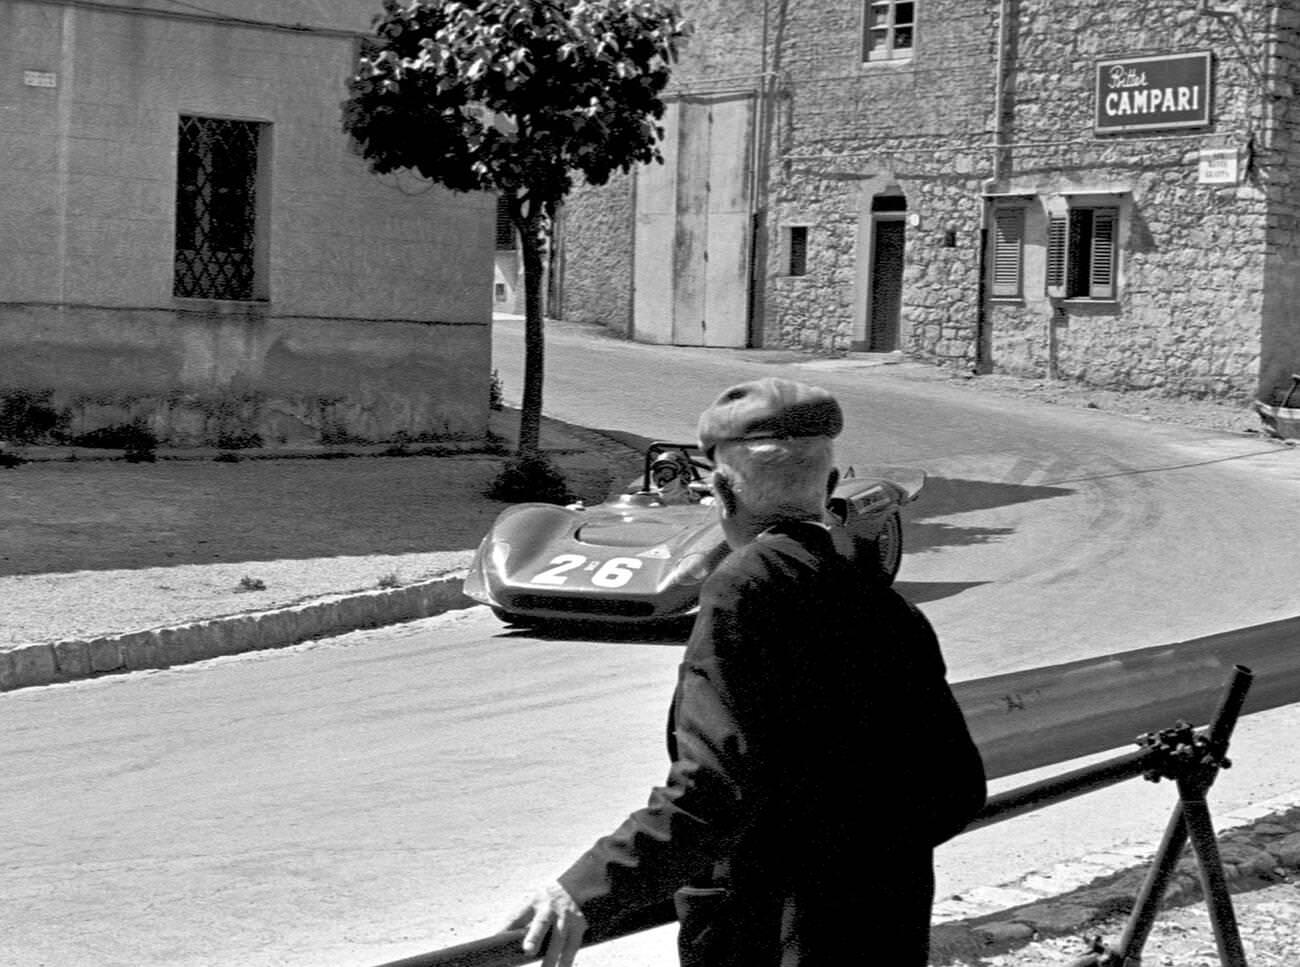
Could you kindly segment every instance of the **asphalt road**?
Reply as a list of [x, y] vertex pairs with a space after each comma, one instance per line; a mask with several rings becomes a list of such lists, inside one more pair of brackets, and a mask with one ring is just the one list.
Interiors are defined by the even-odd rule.
[[[211, 967], [366, 967], [492, 932], [532, 884], [549, 877], [632, 808], [663, 774], [662, 717], [681, 649], [672, 640], [573, 640], [508, 632], [482, 607], [423, 622], [181, 668], [0, 694], [1, 821], [9, 842], [0, 877], [0, 964], [70, 967]], [[852, 362], [759, 363], [752, 354], [651, 349], [559, 330], [553, 333], [547, 411], [564, 420], [648, 436], [690, 436], [697, 411], [723, 386], [754, 374], [780, 373], [818, 381], [842, 396], [850, 423], [841, 450], [863, 464], [917, 465], [932, 477], [910, 520], [901, 589], [920, 602], [939, 628], [956, 680], [1203, 635], [1300, 611], [1287, 569], [1294, 558], [1300, 453], [1252, 439], [995, 400]], [[958, 839], [939, 856], [941, 895], [994, 884], [1090, 851], [1159, 838], [1172, 790], [1136, 782]], [[1210, 808], [1219, 813], [1300, 790], [1300, 715], [1293, 705], [1242, 720], [1230, 770], [1214, 791]], [[583, 956], [585, 967], [649, 967], [667, 962], [672, 932], [660, 930]], [[497, 357], [509, 400], [520, 384], [508, 366], [518, 335], [505, 325]], [[882, 796], [899, 790], [898, 777], [881, 777]]]
[[[900, 590], [923, 607], [939, 629], [954, 678], [978, 677], [1194, 638], [1300, 614], [1300, 588], [1293, 567], [1300, 533], [1300, 451], [1256, 437], [1145, 422], [1107, 413], [984, 395], [932, 377], [929, 367], [881, 365], [865, 357], [821, 361], [791, 354], [648, 346], [593, 335], [594, 327], [555, 324], [548, 326], [545, 411], [561, 420], [656, 438], [694, 438], [696, 416], [722, 388], [745, 379], [774, 374], [816, 383], [835, 392], [845, 409], [846, 427], [837, 447], [843, 464], [917, 466], [929, 474], [926, 490], [908, 512]], [[495, 326], [494, 359], [509, 401], [517, 401], [522, 384], [522, 323], [506, 321]]]
[[[411, 624], [189, 666], [0, 694], [1, 821], [7, 840], [0, 878], [0, 963], [17, 967], [368, 967], [495, 933], [530, 886], [553, 876], [644, 799], [650, 784], [664, 776], [663, 715], [681, 649], [672, 642], [548, 638], [507, 633], [484, 607]], [[1173, 789], [1137, 781], [958, 838], [938, 855], [940, 897], [996, 885], [1087, 853], [1158, 840], [1173, 801]], [[1216, 816], [1294, 790], [1300, 771], [1300, 745], [1279, 738], [1300, 731], [1300, 708], [1293, 706], [1242, 720], [1229, 769], [1210, 798]], [[587, 967], [660, 967], [671, 962], [672, 930], [661, 929], [591, 950], [580, 960]], [[902, 791], [898, 777], [881, 776], [882, 796]]]

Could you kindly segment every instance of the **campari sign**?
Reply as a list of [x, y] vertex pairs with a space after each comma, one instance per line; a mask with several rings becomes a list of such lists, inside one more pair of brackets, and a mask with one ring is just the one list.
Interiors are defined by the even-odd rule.
[[1118, 58], [1098, 61], [1096, 67], [1095, 110], [1095, 131], [1101, 133], [1181, 128], [1207, 126], [1210, 122], [1211, 78], [1211, 57], [1209, 51], [1184, 54]]

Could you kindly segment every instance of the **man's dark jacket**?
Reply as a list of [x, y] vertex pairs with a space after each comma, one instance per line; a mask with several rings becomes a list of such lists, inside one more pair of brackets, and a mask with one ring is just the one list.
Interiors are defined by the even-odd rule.
[[812, 522], [793, 522], [772, 528], [728, 557], [702, 587], [700, 611], [681, 664], [669, 722], [670, 774], [649, 801], [559, 878], [593, 925], [607, 926], [676, 894], [683, 967], [815, 967], [873, 962], [922, 967], [926, 964], [933, 889], [932, 848], [960, 831], [985, 802], [983, 766], [949, 688], [938, 642], [927, 620], [890, 588], [870, 580], [836, 552], [826, 529]]

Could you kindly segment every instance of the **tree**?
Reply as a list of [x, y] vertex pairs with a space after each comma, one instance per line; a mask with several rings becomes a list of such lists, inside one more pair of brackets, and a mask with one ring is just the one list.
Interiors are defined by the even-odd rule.
[[674, 0], [386, 0], [374, 26], [377, 39], [366, 44], [343, 106], [343, 128], [375, 172], [410, 169], [454, 191], [492, 190], [502, 195], [519, 236], [525, 287], [525, 368], [518, 457], [539, 456], [544, 360], [542, 281], [545, 241], [558, 207], [579, 174], [590, 184], [603, 185], [615, 171], [628, 171], [635, 164], [663, 160], [657, 144], [663, 133], [655, 123], [665, 112], [661, 96], [679, 45], [690, 32]]

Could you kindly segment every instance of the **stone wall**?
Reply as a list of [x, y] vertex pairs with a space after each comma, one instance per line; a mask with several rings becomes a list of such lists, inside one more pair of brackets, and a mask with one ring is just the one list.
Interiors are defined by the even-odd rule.
[[[1296, 267], [1294, 213], [1275, 186], [1284, 166], [1247, 168], [1240, 186], [1200, 185], [1197, 180], [1199, 149], [1238, 146], [1245, 166], [1251, 140], [1286, 97], [1266, 98], [1259, 85], [1271, 7], [1215, 17], [1175, 1], [1139, 4], [1063, 4], [1058, 0], [1013, 0], [1008, 32], [1006, 102], [1000, 114], [994, 106], [998, 4], [927, 4], [918, 13], [918, 44], [911, 60], [861, 64], [860, 4], [840, 2], [791, 9], [781, 67], [789, 76], [780, 111], [773, 182], [767, 332], [775, 344], [834, 350], [861, 345], [872, 194], [902, 194], [908, 215], [900, 346], [911, 354], [964, 368], [979, 365], [1028, 376], [1048, 374], [1114, 388], [1153, 389], [1184, 395], [1246, 398], [1253, 391], [1259, 370], [1265, 302], [1280, 293], [1294, 305]], [[1092, 132], [1094, 65], [1098, 57], [1197, 50], [1213, 52], [1214, 124], [1207, 129], [1100, 138]], [[1092, 191], [1121, 208], [1119, 286], [1115, 300], [1049, 299], [1045, 287], [1046, 213], [1049, 198]], [[980, 305], [985, 192], [1023, 195], [1028, 206], [1023, 297]], [[784, 277], [783, 225], [809, 225], [809, 275]], [[1270, 324], [1272, 357], [1295, 358], [1289, 328], [1280, 318]], [[1002, 121], [1003, 165], [994, 169], [993, 132], [998, 116]], [[1295, 119], [1276, 118], [1274, 139], [1288, 146]], [[1273, 282], [1265, 293], [1266, 264]]]
[[[620, 335], [629, 336], [632, 330], [632, 295], [633, 277], [632, 230], [634, 214], [634, 174], [613, 176], [607, 185], [598, 187], [585, 186], [574, 191], [564, 205], [560, 233], [564, 244], [560, 315], [571, 321], [602, 324]], [[581, 231], [565, 232], [563, 225], [579, 225]]]
[[[913, 60], [862, 62], [861, 3], [838, 1], [790, 8], [778, 68], [787, 79], [776, 108], [772, 166], [769, 271], [772, 281], [764, 327], [769, 344], [844, 351], [863, 343], [872, 196], [902, 194], [908, 215], [900, 346], [908, 353], [965, 364], [973, 358], [978, 274], [979, 184], [990, 175], [991, 154], [985, 147], [992, 108], [994, 34], [991, 5], [940, 1], [924, 4], [918, 29], [923, 47]], [[809, 275], [799, 278], [785, 276], [784, 228], [792, 224], [809, 225]], [[956, 232], [957, 245], [944, 245], [948, 230]]]
[[[700, 89], [765, 67], [777, 81], [770, 109], [769, 178], [760, 189], [756, 212], [766, 215], [765, 283], [756, 295], [762, 344], [835, 352], [867, 346], [874, 198], [904, 199], [906, 234], [898, 347], [908, 354], [955, 367], [1057, 377], [1113, 388], [1232, 399], [1275, 398], [1300, 368], [1300, 184], [1291, 173], [1300, 159], [1300, 12], [1287, 3], [1199, 5], [1178, 0], [1067, 3], [1063, 0], [934, 0], [916, 6], [916, 46], [910, 58], [863, 62], [862, 0], [728, 4], [718, 0], [698, 0], [686, 6], [699, 25], [676, 76], [677, 89]], [[1099, 58], [1200, 52], [1211, 53], [1212, 114], [1209, 126], [1100, 135], [1094, 132], [1095, 70]], [[1050, 296], [1046, 285], [1048, 216], [1071, 205], [1119, 209], [1114, 298]], [[1025, 206], [1022, 291], [1016, 298], [987, 296], [988, 234], [994, 201]], [[1201, 184], [1198, 171], [1202, 149], [1238, 149], [1238, 184]], [[807, 228], [807, 274], [789, 275], [789, 228]], [[1003, 93], [998, 93], [1000, 12], [1007, 11]], [[582, 318], [577, 299], [565, 307]]]
[[[1259, 10], [1229, 20], [1208, 16], [1182, 4], [1080, 5], [1067, 10], [1054, 0], [1020, 0], [1017, 10], [1007, 141], [1012, 144], [1001, 190], [1023, 190], [1037, 202], [1057, 194], [1098, 188], [1113, 192], [1122, 212], [1118, 290], [1114, 302], [1048, 299], [1040, 275], [1026, 274], [1024, 300], [1018, 305], [991, 305], [992, 365], [1021, 375], [1056, 375], [1114, 389], [1157, 389], [1182, 395], [1244, 397], [1252, 391], [1259, 362], [1264, 276], [1266, 202], [1257, 171], [1248, 173], [1241, 186], [1198, 185], [1198, 154], [1203, 147], [1245, 146], [1259, 122], [1258, 50], [1267, 27]], [[1210, 50], [1213, 54], [1213, 127], [1207, 131], [1158, 131], [1102, 137], [1092, 134], [1094, 62], [1099, 57]], [[1027, 237], [1027, 245], [1040, 250], [1046, 236]]]
[[410, 440], [423, 442], [481, 440], [489, 387], [466, 381], [465, 371], [487, 373], [491, 357], [484, 326], [275, 316], [255, 304], [245, 303], [186, 311], [90, 307], [6, 306], [0, 318], [0, 396], [7, 390], [53, 391], [48, 404], [67, 418], [66, 432], [73, 436], [120, 425], [143, 424], [167, 445], [225, 447]]

